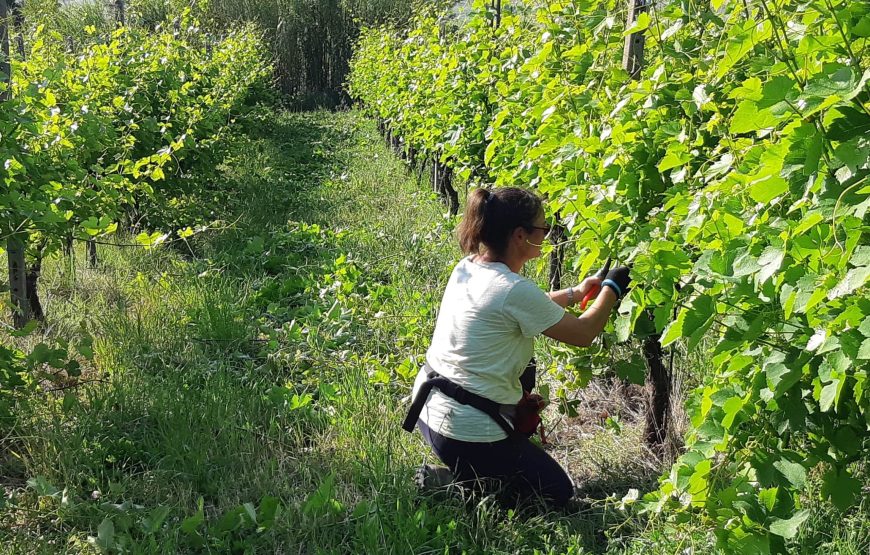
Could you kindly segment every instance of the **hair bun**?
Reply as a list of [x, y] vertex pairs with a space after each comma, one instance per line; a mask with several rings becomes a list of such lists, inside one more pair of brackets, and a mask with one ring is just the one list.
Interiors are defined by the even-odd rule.
[[530, 191], [515, 187], [477, 187], [468, 195], [466, 211], [457, 229], [460, 245], [463, 252], [469, 254], [480, 254], [482, 248], [499, 256], [505, 253], [512, 233], [516, 228], [521, 227], [531, 230], [537, 217], [541, 213], [542, 205], [540, 198]]

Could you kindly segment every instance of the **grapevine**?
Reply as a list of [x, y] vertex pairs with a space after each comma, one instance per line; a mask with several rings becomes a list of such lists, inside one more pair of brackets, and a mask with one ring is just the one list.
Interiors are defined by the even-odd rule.
[[[186, 11], [177, 30], [151, 32], [120, 27], [107, 38], [99, 35], [94, 27], [85, 30], [91, 40], [73, 50], [59, 33], [38, 25], [22, 42], [28, 46], [12, 57], [6, 98], [0, 105], [0, 157], [4, 161], [0, 170], [0, 233], [12, 250], [25, 251], [29, 261], [28, 292], [33, 297], [42, 259], [63, 247], [72, 238], [88, 239], [115, 232], [122, 221], [141, 223], [143, 209], [148, 203], [166, 208], [190, 186], [183, 178], [184, 163], [218, 139], [230, 113], [267, 74], [262, 45], [254, 30], [248, 27], [217, 40], [204, 40]], [[34, 316], [40, 316], [37, 298], [30, 298], [28, 307], [19, 300], [13, 299], [20, 327], [35, 302]], [[136, 241], [150, 247], [168, 236], [153, 230], [140, 233]], [[189, 226], [179, 233], [193, 233]]]
[[[692, 512], [714, 524], [721, 547], [740, 552], [783, 552], [809, 514], [800, 498], [811, 472], [821, 475], [823, 496], [846, 511], [862, 493], [852, 464], [866, 454], [870, 407], [865, 390], [870, 349], [870, 250], [867, 215], [870, 204], [870, 111], [868, 38], [870, 34], [870, 7], [861, 2], [830, 1], [803, 3], [783, 0], [657, 3], [626, 29], [623, 3], [527, 0], [504, 5], [500, 25], [488, 3], [477, 1], [467, 19], [452, 27], [447, 14], [433, 12], [420, 15], [409, 32], [375, 27], [362, 34], [352, 65], [349, 88], [369, 112], [416, 149], [447, 160], [461, 176], [473, 182], [531, 186], [546, 199], [550, 215], [562, 222], [574, 250], [565, 262], [582, 275], [610, 254], [633, 265], [634, 289], [622, 305], [612, 332], [622, 341], [634, 334], [660, 333], [665, 346], [680, 340], [692, 349], [706, 336], [716, 343], [709, 354], [714, 376], [693, 393], [690, 403], [692, 421], [685, 452], [640, 507], [675, 519]], [[646, 34], [644, 67], [634, 80], [621, 67], [623, 38], [630, 33]], [[641, 314], [654, 313], [651, 325]]]

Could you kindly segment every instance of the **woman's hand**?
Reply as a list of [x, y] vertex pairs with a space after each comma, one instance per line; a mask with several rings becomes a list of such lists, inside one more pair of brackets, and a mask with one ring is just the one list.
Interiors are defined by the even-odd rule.
[[594, 291], [593, 299], [597, 296], [601, 289], [602, 279], [594, 276], [585, 279], [577, 286], [574, 288], [576, 293], [575, 298], [578, 302], [583, 299], [590, 291]]

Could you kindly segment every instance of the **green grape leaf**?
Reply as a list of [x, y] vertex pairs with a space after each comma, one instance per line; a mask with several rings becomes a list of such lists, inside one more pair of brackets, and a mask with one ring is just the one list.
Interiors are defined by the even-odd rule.
[[780, 268], [784, 259], [784, 252], [779, 248], [772, 246], [768, 246], [762, 254], [758, 261], [761, 267], [757, 275], [757, 281], [760, 285], [772, 277]]
[[799, 528], [807, 519], [810, 515], [810, 511], [805, 509], [797, 512], [790, 519], [777, 519], [772, 522], [769, 528], [772, 533], [787, 539], [793, 538], [797, 535]]
[[72, 377], [77, 377], [81, 375], [81, 368], [80, 364], [77, 360], [73, 359], [66, 362], [65, 369], [67, 374]]
[[842, 452], [848, 455], [854, 455], [858, 453], [861, 446], [862, 442], [852, 427], [845, 425], [839, 427], [830, 439], [831, 444]]
[[803, 313], [807, 313], [824, 299], [828, 292], [822, 287], [814, 290], [809, 296], [805, 298], [805, 302], [803, 302], [798, 306], [797, 311]]
[[870, 266], [870, 246], [862, 245], [857, 247], [855, 251], [852, 255], [849, 260], [849, 264], [856, 267], [859, 266]]
[[865, 284], [870, 278], [870, 266], [861, 266], [861, 267], [850, 269], [842, 280], [834, 287], [827, 294], [828, 299], [832, 300], [851, 293]]
[[484, 157], [484, 164], [489, 166], [496, 151], [498, 144], [496, 141], [490, 141], [485, 150]]
[[826, 103], [831, 102], [831, 97], [840, 100], [851, 100], [863, 89], [870, 75], [870, 70], [865, 71], [859, 79], [855, 74], [853, 68], [837, 64], [831, 64], [824, 73], [816, 75], [808, 81], [800, 98], [809, 102], [820, 100]]
[[731, 69], [736, 64], [751, 51], [757, 44], [770, 38], [772, 31], [772, 27], [769, 21], [765, 20], [762, 24], [757, 24], [753, 21], [748, 21], [741, 25], [736, 25], [734, 29], [738, 32], [729, 42], [726, 48], [725, 54], [720, 61], [716, 74], [716, 78], [720, 79], [726, 75]]
[[691, 159], [691, 157], [688, 152], [668, 152], [660, 162], [657, 167], [660, 172], [664, 172], [670, 169], [684, 165]]
[[759, 500], [763, 507], [769, 512], [773, 511], [776, 505], [776, 501], [779, 488], [777, 487], [768, 488], [762, 489], [758, 495]]
[[728, 98], [735, 99], [746, 99], [756, 101], [761, 100], [763, 96], [762, 90], [763, 86], [762, 81], [757, 77], [752, 77], [745, 80], [740, 86], [735, 88], [729, 93]]
[[712, 297], [708, 295], [700, 295], [691, 302], [691, 309], [686, 315], [684, 321], [683, 330], [688, 333], [689, 340], [687, 344], [687, 349], [693, 349], [700, 341], [713, 323], [716, 314], [715, 303]]
[[838, 106], [829, 112], [842, 116], [835, 119], [829, 124], [826, 135], [831, 140], [842, 142], [858, 137], [866, 136], [870, 131], [870, 115], [851, 106]]
[[844, 511], [853, 505], [861, 490], [861, 482], [855, 478], [849, 475], [847, 471], [841, 471], [836, 468], [832, 468], [825, 473], [823, 478], [822, 495], [829, 499], [840, 511]]
[[772, 464], [795, 489], [803, 489], [806, 483], [806, 468], [801, 464], [790, 461], [786, 459], [780, 459]]
[[833, 151], [834, 167], [841, 166], [838, 171], [847, 179], [840, 179], [841, 183], [847, 180], [856, 173], [856, 168], [863, 167], [870, 156], [870, 145], [867, 144], [866, 140], [859, 137], [855, 137], [841, 143]]
[[835, 404], [838, 400], [839, 393], [841, 389], [840, 385], [842, 380], [836, 379], [823, 387], [819, 397], [819, 404], [821, 412], [828, 412]]
[[113, 224], [110, 218], [106, 216], [99, 217], [101, 218], [90, 217], [80, 223], [83, 230], [90, 236], [95, 236], [104, 233], [109, 233], [114, 232], [117, 228], [117, 224]]
[[791, 368], [780, 362], [769, 364], [764, 366], [767, 379], [768, 387], [778, 395], [780, 395], [789, 389], [800, 380], [802, 373], [799, 368]]
[[749, 192], [752, 199], [759, 203], [766, 204], [780, 195], [788, 191], [788, 182], [784, 179], [778, 176], [769, 176], [754, 182], [750, 187]]
[[670, 322], [665, 328], [662, 333], [662, 337], [660, 342], [663, 347], [672, 343], [683, 336], [683, 328], [687, 312], [686, 309], [681, 309], [676, 319]]
[[851, 30], [851, 34], [861, 37], [870, 37], [870, 15], [864, 15], [858, 22]]
[[634, 33], [642, 32], [648, 28], [651, 22], [651, 19], [648, 12], [642, 12], [637, 18], [633, 25], [624, 31], [623, 36], [628, 36]]
[[628, 361], [624, 360], [617, 363], [614, 369], [619, 377], [632, 383], [639, 385], [644, 385], [647, 371], [646, 363], [641, 355], [635, 355]]
[[750, 275], [758, 271], [760, 268], [758, 261], [749, 251], [743, 251], [736, 259], [733, 265], [733, 276], [738, 277]]
[[736, 416], [742, 409], [744, 405], [744, 400], [740, 397], [735, 396], [728, 399], [723, 405], [723, 410], [725, 415], [722, 421], [722, 425], [726, 430], [730, 429]]
[[806, 215], [792, 231], [792, 236], [797, 236], [809, 230], [814, 227], [823, 220], [822, 214], [818, 212], [813, 212]]
[[626, 314], [620, 313], [617, 317], [616, 321], [614, 325], [617, 337], [617, 341], [622, 342], [627, 341], [631, 333], [632, 319], [631, 314]]
[[787, 76], [780, 75], [772, 77], [764, 83], [762, 94], [762, 98], [758, 105], [765, 107], [773, 106], [781, 102], [787, 98], [789, 93], [794, 89], [795, 81]]
[[734, 134], [748, 133], [762, 129], [773, 127], [778, 123], [779, 119], [768, 110], [759, 110], [758, 105], [753, 100], [744, 100], [738, 106], [738, 108], [731, 120], [729, 131]]

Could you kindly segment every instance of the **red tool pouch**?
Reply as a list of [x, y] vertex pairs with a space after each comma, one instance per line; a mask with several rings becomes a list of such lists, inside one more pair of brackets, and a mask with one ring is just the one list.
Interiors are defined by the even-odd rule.
[[542, 397], [537, 394], [531, 394], [524, 391], [523, 396], [516, 406], [516, 414], [514, 420], [514, 430], [529, 437], [536, 432], [542, 421], [539, 413], [545, 408], [546, 404]]

